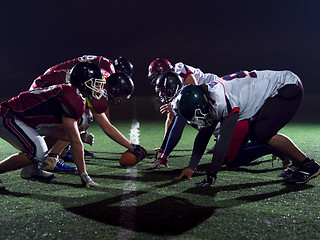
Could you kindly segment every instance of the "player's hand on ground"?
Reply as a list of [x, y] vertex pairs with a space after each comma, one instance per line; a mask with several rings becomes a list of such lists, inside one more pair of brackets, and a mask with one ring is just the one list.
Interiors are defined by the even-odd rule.
[[85, 131], [86, 132], [81, 133], [81, 136], [80, 134], [81, 139], [83, 142], [88, 144], [92, 146], [94, 142], [94, 135], [91, 133], [89, 133]]
[[150, 163], [153, 163], [157, 161], [161, 156], [162, 155], [162, 151], [160, 148], [156, 148], [152, 150], [157, 151], [152, 159], [151, 159], [146, 162]]
[[147, 156], [147, 152], [144, 148], [137, 144], [131, 144], [131, 147], [129, 149], [130, 152], [134, 154], [134, 155], [140, 159], [140, 161], [142, 160]]
[[178, 177], [174, 178], [174, 180], [179, 180], [183, 178], [185, 176], [186, 176], [188, 180], [192, 180], [192, 176], [194, 172], [194, 170], [190, 168], [185, 168], [182, 172]]
[[165, 159], [159, 158], [153, 165], [148, 168], [149, 169], [160, 169], [161, 165], [164, 165], [164, 167], [169, 168], [171, 167], [168, 165], [168, 161]]
[[163, 114], [167, 114], [172, 111], [171, 103], [167, 103], [169, 104], [165, 104], [160, 107], [160, 113]]
[[87, 174], [89, 173], [84, 172], [80, 174], [81, 182], [82, 180], [82, 185], [88, 188], [93, 187], [97, 187], [101, 186], [101, 185], [93, 181], [89, 175]]

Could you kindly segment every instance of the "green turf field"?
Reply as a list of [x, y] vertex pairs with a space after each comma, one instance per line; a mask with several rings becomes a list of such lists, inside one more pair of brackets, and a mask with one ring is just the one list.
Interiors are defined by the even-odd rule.
[[[172, 181], [188, 163], [196, 131], [190, 127], [186, 126], [182, 139], [169, 160], [171, 168], [150, 171], [146, 168], [151, 164], [144, 160], [135, 167], [125, 168], [119, 165], [118, 160], [125, 149], [108, 139], [96, 125], [92, 125], [89, 130], [95, 134], [95, 145], [85, 147], [96, 154], [96, 158], [87, 161], [88, 174], [103, 187], [87, 189], [81, 187], [79, 177], [75, 174], [55, 174], [55, 178], [50, 183], [33, 180], [24, 180], [20, 178], [20, 170], [0, 175], [7, 190], [0, 195], [0, 224], [0, 239], [320, 239], [320, 178], [313, 179], [305, 185], [284, 185], [279, 174], [282, 166], [280, 161], [271, 161], [271, 156], [267, 156], [256, 161], [250, 166], [241, 168], [236, 171], [229, 171], [222, 169], [214, 186], [207, 188], [195, 188], [194, 183], [203, 179], [206, 172], [200, 171], [196, 172], [192, 181]], [[319, 160], [320, 128], [317, 124], [289, 124], [281, 131], [293, 139], [296, 144], [312, 158]], [[153, 148], [160, 146], [163, 135], [163, 122], [140, 122], [140, 144], [146, 148], [151, 156]], [[5, 142], [0, 140], [1, 160], [16, 151]], [[118, 129], [129, 138], [131, 121], [114, 123]], [[201, 161], [200, 170], [210, 161], [212, 155], [205, 155]]]

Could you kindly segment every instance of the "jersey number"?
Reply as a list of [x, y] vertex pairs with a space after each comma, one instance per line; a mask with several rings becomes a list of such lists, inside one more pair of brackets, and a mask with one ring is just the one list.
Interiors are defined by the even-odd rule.
[[244, 78], [248, 75], [252, 78], [257, 78], [257, 74], [254, 72], [248, 72], [240, 71], [229, 75], [227, 75], [221, 78], [223, 79], [229, 81], [227, 80], [232, 80], [236, 78]]

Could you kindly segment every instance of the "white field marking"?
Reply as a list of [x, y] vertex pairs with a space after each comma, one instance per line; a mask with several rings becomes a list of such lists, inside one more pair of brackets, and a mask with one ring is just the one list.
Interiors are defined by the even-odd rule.
[[[136, 209], [137, 201], [135, 195], [136, 188], [137, 166], [126, 167], [126, 176], [129, 180], [125, 181], [122, 200], [120, 208], [120, 215], [119, 219], [120, 225], [120, 229], [118, 234], [117, 239], [124, 240], [131, 239], [135, 239], [135, 225]], [[130, 141], [135, 144], [139, 144], [139, 131], [140, 123], [134, 120], [132, 123], [130, 133]]]

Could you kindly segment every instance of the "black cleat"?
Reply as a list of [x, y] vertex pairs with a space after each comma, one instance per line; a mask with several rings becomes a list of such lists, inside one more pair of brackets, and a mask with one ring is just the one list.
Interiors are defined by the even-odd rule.
[[302, 184], [307, 182], [311, 179], [317, 177], [320, 173], [320, 167], [318, 163], [311, 159], [312, 160], [308, 159], [302, 163], [298, 165], [298, 170], [297, 170], [292, 174], [286, 177], [285, 180], [286, 183], [291, 183]]

